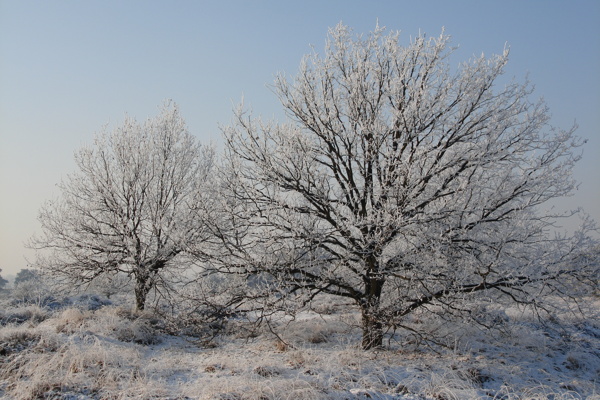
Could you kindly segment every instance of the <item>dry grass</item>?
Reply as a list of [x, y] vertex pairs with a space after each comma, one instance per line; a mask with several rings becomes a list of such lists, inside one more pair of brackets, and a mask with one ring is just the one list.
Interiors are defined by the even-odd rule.
[[[285, 317], [272, 321], [271, 329], [277, 332], [278, 338], [263, 327], [249, 337], [235, 330], [235, 326], [249, 328], [246, 323], [231, 323], [228, 334], [215, 341], [216, 347], [203, 347], [190, 338], [170, 336], [161, 331], [161, 323], [151, 313], [136, 313], [125, 307], [108, 306], [95, 310], [69, 308], [54, 312], [42, 309], [8, 310], [3, 314], [18, 313], [28, 317], [0, 328], [0, 397], [6, 399], [44, 399], [69, 400], [114, 399], [233, 399], [243, 400], [314, 399], [485, 399], [528, 400], [545, 399], [568, 400], [599, 397], [600, 363], [600, 325], [593, 321], [567, 319], [568, 324], [544, 326], [525, 316], [511, 317], [500, 332], [491, 334], [476, 327], [445, 326], [446, 331], [455, 333], [454, 348], [448, 348], [424, 345], [417, 349], [403, 346], [410, 341], [398, 333], [384, 350], [365, 352], [356, 347], [360, 334], [355, 313], [350, 310], [330, 307], [325, 315], [305, 313], [292, 320]], [[439, 321], [419, 320], [419, 329], [440, 327]]]

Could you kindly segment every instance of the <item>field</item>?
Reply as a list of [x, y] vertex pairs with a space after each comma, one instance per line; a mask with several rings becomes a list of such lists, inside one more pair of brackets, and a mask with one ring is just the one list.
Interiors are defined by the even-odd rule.
[[435, 333], [435, 344], [407, 331], [389, 332], [384, 348], [376, 351], [360, 351], [359, 314], [351, 305], [324, 298], [293, 318], [282, 316], [258, 327], [243, 319], [230, 318], [219, 335], [211, 340], [193, 334], [194, 330], [177, 332], [176, 321], [166, 320], [151, 312], [137, 313], [130, 310], [131, 299], [118, 296], [109, 300], [99, 295], [81, 294], [50, 303], [20, 302], [5, 293], [0, 310], [0, 399], [182, 399], [262, 400], [273, 399], [537, 399], [600, 399], [600, 299], [595, 297], [585, 301], [587, 318], [564, 312], [542, 322], [532, 314], [516, 308], [492, 312], [490, 307], [483, 311], [495, 317], [495, 329], [488, 330], [478, 326], [446, 322], [432, 318], [412, 321], [415, 327]]

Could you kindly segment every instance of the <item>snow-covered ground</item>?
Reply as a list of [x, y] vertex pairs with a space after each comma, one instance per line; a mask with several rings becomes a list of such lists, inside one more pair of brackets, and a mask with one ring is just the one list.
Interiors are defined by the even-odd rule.
[[168, 335], [165, 322], [150, 313], [136, 314], [127, 306], [92, 296], [83, 296], [48, 307], [11, 304], [7, 298], [0, 310], [0, 397], [4, 399], [231, 399], [438, 399], [600, 399], [600, 298], [590, 298], [585, 304], [596, 313], [584, 318], [563, 314], [544, 324], [516, 309], [507, 310], [501, 329], [487, 332], [480, 327], [443, 324], [436, 326], [446, 346], [422, 342], [411, 336], [400, 332], [386, 340], [386, 348], [375, 351], [359, 350], [360, 334], [357, 313], [350, 305], [325, 303], [326, 315], [307, 311], [292, 320], [283, 318], [269, 327], [264, 325], [249, 338], [246, 322], [231, 320], [224, 334], [209, 343], [194, 337]]

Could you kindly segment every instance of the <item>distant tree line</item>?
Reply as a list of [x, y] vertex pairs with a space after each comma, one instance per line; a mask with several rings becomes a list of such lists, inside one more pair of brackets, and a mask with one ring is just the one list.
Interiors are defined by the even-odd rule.
[[[38, 279], [38, 274], [35, 270], [26, 268], [22, 269], [17, 273], [13, 282], [13, 285], [16, 286], [24, 282], [33, 280]], [[5, 289], [10, 282], [4, 278], [0, 275], [0, 290]], [[1, 274], [2, 270], [0, 268], [0, 274]]]

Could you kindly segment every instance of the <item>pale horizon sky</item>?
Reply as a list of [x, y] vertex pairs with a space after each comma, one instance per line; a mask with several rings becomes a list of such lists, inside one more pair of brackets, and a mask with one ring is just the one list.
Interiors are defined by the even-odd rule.
[[190, 130], [202, 143], [220, 142], [219, 125], [229, 124], [233, 108], [243, 98], [256, 114], [281, 117], [281, 107], [269, 87], [278, 71], [294, 76], [302, 58], [312, 47], [322, 53], [328, 29], [342, 21], [358, 33], [368, 33], [377, 25], [400, 31], [403, 44], [420, 31], [436, 37], [443, 27], [458, 48], [455, 59], [462, 62], [475, 55], [501, 53], [507, 43], [511, 50], [506, 75], [521, 81], [527, 76], [536, 88], [532, 100], [544, 97], [552, 113], [551, 125], [566, 129], [577, 122], [579, 136], [589, 141], [583, 148], [583, 158], [574, 173], [581, 186], [574, 196], [557, 204], [573, 209], [581, 206], [600, 223], [600, 2], [596, 0], [557, 1], [553, 0], [391, 1], [318, 0], [288, 1], [139, 1], [64, 1], [0, 0], [0, 267], [5, 278], [28, 266], [25, 258], [33, 255], [23, 245], [39, 228], [37, 214], [43, 202], [59, 195], [55, 185], [74, 169], [73, 152], [90, 141], [103, 126], [117, 127], [127, 114], [141, 120], [155, 115], [164, 99], [173, 99], [179, 106]]

